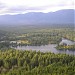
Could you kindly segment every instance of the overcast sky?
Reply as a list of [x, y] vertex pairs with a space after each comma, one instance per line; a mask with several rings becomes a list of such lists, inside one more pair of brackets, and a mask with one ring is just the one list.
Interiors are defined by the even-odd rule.
[[13, 15], [14, 14], [22, 14], [30, 12], [44, 12], [42, 13], [54, 12], [58, 10], [65, 9], [75, 9], [74, 4], [75, 6], [75, 0], [0, 0], [0, 15], [9, 14]]

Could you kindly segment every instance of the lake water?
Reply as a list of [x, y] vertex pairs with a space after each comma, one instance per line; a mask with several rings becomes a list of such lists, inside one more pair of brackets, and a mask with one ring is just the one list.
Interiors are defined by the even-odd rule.
[[75, 51], [67, 50], [58, 50], [54, 47], [58, 46], [55, 44], [51, 44], [47, 45], [37, 46], [23, 46], [11, 47], [19, 50], [30, 50], [34, 51], [34, 50], [42, 52], [49, 52], [57, 54], [60, 53], [72, 55], [75, 55]]

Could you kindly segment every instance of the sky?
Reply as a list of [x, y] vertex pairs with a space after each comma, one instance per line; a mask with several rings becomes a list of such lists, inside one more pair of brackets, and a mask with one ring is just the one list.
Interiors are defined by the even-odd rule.
[[4, 15], [8, 14], [12, 15], [19, 14], [24, 14], [30, 12], [43, 12], [44, 13], [53, 12], [64, 9], [75, 9], [75, 0], [0, 0], [0, 15]]

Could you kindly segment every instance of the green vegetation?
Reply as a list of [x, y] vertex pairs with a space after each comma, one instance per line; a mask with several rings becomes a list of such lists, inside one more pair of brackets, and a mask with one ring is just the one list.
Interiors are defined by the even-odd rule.
[[62, 45], [60, 45], [56, 47], [58, 51], [59, 50], [75, 50], [75, 45], [70, 45], [66, 46]]
[[[16, 41], [16, 43], [11, 43], [10, 45], [14, 46], [21, 45], [21, 46], [24, 45], [36, 45], [34, 46], [38, 45], [42, 45], [53, 44], [58, 44], [61, 40], [62, 37], [64, 37], [73, 41], [74, 41], [75, 36], [75, 32], [73, 26], [71, 25], [59, 25], [61, 26], [57, 25], [55, 26], [54, 24], [54, 27], [50, 25], [45, 26], [47, 25], [39, 25], [41, 26], [35, 25], [36, 26], [30, 25], [32, 26], [25, 26], [27, 27], [23, 26], [17, 27], [19, 26], [15, 27], [7, 27], [10, 29], [5, 28], [7, 29], [3, 29], [8, 33], [6, 34], [0, 38], [0, 41], [5, 41], [9, 42], [12, 41]], [[18, 43], [19, 40], [20, 43]]]
[[6, 51], [1, 50], [0, 53], [0, 75], [75, 75], [75, 56], [72, 56], [64, 54], [56, 54], [48, 52], [49, 53], [45, 53], [33, 51], [27, 51], [15, 50], [9, 49], [11, 50], [4, 50]]
[[[33, 45], [37, 46], [38, 45], [57, 44], [59, 45], [60, 40], [61, 42], [62, 37], [64, 37], [70, 40], [75, 41], [75, 31], [73, 29], [72, 25], [68, 26], [70, 25], [63, 25], [65, 26], [61, 25], [59, 28], [59, 26], [53, 27], [48, 25], [46, 26], [47, 25], [39, 26], [37, 25], [36, 27], [32, 26], [27, 27], [23, 26], [19, 27], [11, 27], [3, 28], [5, 27], [1, 28], [0, 26], [0, 75], [75, 75], [75, 56], [73, 55], [60, 54], [56, 54], [48, 52], [49, 53], [45, 52], [47, 53], [32, 51], [25, 51], [10, 49], [10, 46], [20, 46]], [[64, 46], [62, 45], [57, 47], [58, 49], [62, 49], [75, 50], [75, 46]], [[14, 42], [11, 42], [12, 41]]]

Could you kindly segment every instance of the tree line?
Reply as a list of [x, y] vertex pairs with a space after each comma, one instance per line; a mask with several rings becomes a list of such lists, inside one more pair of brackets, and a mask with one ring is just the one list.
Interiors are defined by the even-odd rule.
[[56, 54], [48, 52], [44, 53], [39, 51], [38, 52], [34, 51], [25, 51], [27, 50], [23, 51], [19, 50], [10, 49], [8, 50], [4, 50], [6, 51], [0, 50], [0, 75], [75, 75], [75, 56], [71, 55], [61, 54]]

